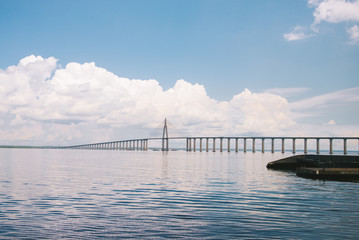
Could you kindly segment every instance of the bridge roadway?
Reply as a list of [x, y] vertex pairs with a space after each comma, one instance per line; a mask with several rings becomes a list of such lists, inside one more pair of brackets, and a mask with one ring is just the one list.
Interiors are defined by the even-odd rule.
[[[148, 142], [154, 140], [162, 140], [162, 151], [169, 151], [168, 140], [186, 140], [186, 151], [190, 152], [203, 151], [209, 152], [210, 150], [214, 152], [218, 150], [222, 153], [224, 149], [223, 144], [223, 139], [227, 140], [227, 146], [226, 151], [231, 152], [231, 142], [234, 142], [234, 151], [239, 152], [239, 141], [242, 141], [243, 145], [243, 152], [247, 152], [247, 141], [251, 139], [252, 147], [252, 152], [256, 152], [256, 140], [261, 140], [261, 152], [263, 153], [267, 150], [265, 147], [265, 140], [271, 140], [271, 146], [270, 150], [273, 154], [276, 151], [275, 146], [275, 141], [281, 140], [281, 152], [285, 153], [285, 140], [292, 140], [292, 145], [291, 149], [293, 153], [296, 153], [296, 140], [304, 140], [303, 147], [304, 153], [308, 153], [308, 140], [316, 140], [316, 151], [318, 155], [320, 152], [320, 140], [328, 140], [329, 148], [329, 153], [333, 155], [333, 141], [342, 141], [343, 145], [343, 153], [348, 154], [347, 140], [357, 140], [358, 144], [358, 152], [359, 150], [359, 137], [250, 137], [243, 136], [239, 137], [179, 137], [159, 138], [161, 137], [153, 138], [135, 139], [115, 141], [78, 145], [61, 147], [56, 147], [56, 148], [77, 149], [107, 150], [126, 150], [148, 151]], [[216, 144], [219, 140], [219, 149], [216, 148]], [[210, 140], [212, 143], [212, 147], [209, 146]], [[197, 141], [199, 141], [199, 146], [197, 146]]]

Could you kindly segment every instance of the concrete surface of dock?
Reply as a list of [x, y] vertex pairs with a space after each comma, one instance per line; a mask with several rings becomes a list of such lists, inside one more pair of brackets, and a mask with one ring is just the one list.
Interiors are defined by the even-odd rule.
[[310, 178], [315, 179], [332, 180], [347, 181], [359, 181], [359, 155], [297, 155], [267, 163], [267, 169], [280, 170], [285, 170], [296, 171], [296, 175], [300, 177]]

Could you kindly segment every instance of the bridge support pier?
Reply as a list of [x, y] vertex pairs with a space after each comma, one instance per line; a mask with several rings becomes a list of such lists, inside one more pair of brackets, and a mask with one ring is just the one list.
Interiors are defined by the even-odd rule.
[[256, 150], [255, 147], [255, 138], [252, 138], [252, 151], [254, 154]]
[[282, 138], [282, 153], [286, 152], [285, 151], [285, 148], [284, 143], [285, 145], [285, 140], [286, 139]]
[[246, 140], [248, 139], [244, 138], [244, 144], [243, 142], [244, 146], [244, 149], [243, 150], [245, 154], [247, 150], [246, 144]]
[[295, 143], [296, 139], [294, 138], [292, 139], [293, 143], [293, 151], [291, 152], [296, 153], [296, 147]]
[[271, 152], [274, 153], [274, 138], [272, 138], [271, 141]]
[[347, 154], [347, 140], [345, 137], [343, 140], [344, 147], [343, 145], [344, 150], [344, 154]]
[[266, 152], [265, 151], [265, 144], [264, 143], [265, 139], [263, 137], [262, 139], [262, 153]]
[[213, 138], [213, 150], [211, 151], [215, 152], [216, 151], [215, 144], [215, 140], [217, 139]]
[[223, 138], [220, 138], [220, 152], [223, 152]]

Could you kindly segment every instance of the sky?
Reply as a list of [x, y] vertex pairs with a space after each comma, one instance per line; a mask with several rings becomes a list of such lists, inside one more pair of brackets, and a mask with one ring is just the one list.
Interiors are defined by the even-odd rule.
[[75, 1], [63, 0], [44, 1], [40, 0], [0, 0], [0, 145], [67, 145], [117, 140], [140, 137], [152, 137], [161, 136], [164, 117], [169, 120], [169, 136], [359, 136], [359, 0], [202, 0], [126, 0], [79, 0]]

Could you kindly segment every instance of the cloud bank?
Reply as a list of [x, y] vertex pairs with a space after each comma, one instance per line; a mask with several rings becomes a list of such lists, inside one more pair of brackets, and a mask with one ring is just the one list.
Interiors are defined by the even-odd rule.
[[[189, 83], [184, 80], [178, 80], [174, 86], [167, 90], [162, 89], [158, 81], [153, 79], [145, 80], [122, 78], [96, 65], [92, 62], [83, 64], [72, 62], [67, 64], [64, 68], [58, 65], [58, 60], [53, 57], [46, 58], [31, 55], [20, 60], [18, 64], [0, 71], [0, 144], [62, 145], [115, 140], [138, 137], [161, 136], [162, 122], [166, 116], [174, 127], [170, 129], [170, 135], [233, 136], [254, 135], [259, 136], [263, 135], [274, 136], [300, 134], [309, 134], [305, 131], [313, 126], [306, 127], [296, 123], [292, 108], [300, 110], [302, 105], [308, 105], [308, 101], [292, 105], [283, 97], [272, 92], [254, 93], [247, 89], [234, 96], [228, 101], [219, 101], [208, 96], [203, 85]], [[317, 128], [316, 134], [336, 134], [331, 130]], [[280, 90], [276, 89], [277, 92], [292, 93], [307, 89], [296, 89]], [[323, 97], [309, 101], [323, 104]], [[348, 92], [342, 92], [338, 98]]]

